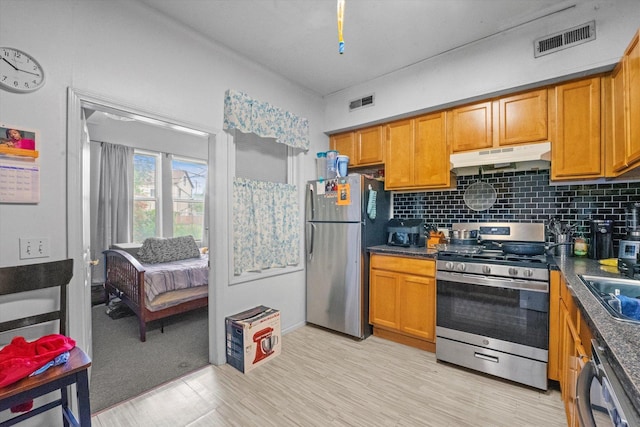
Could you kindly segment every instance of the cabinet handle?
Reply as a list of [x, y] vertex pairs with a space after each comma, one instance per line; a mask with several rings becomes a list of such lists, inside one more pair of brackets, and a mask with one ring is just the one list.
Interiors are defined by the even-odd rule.
[[499, 358], [497, 357], [485, 355], [477, 352], [474, 352], [474, 357], [492, 362], [497, 363], [499, 363]]

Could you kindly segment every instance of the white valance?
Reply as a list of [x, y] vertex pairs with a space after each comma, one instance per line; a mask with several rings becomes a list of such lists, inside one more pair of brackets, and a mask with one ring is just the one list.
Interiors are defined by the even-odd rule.
[[253, 133], [264, 138], [273, 138], [280, 143], [307, 151], [310, 145], [309, 136], [309, 126], [308, 119], [303, 118], [265, 102], [254, 99], [239, 91], [228, 89], [225, 95], [224, 120], [224, 129], [236, 129], [244, 133]]

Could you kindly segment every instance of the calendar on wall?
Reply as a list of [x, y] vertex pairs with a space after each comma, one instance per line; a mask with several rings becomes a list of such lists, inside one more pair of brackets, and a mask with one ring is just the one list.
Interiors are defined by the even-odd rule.
[[39, 153], [36, 149], [36, 132], [0, 124], [0, 203], [38, 203], [40, 199], [40, 169], [38, 161]]

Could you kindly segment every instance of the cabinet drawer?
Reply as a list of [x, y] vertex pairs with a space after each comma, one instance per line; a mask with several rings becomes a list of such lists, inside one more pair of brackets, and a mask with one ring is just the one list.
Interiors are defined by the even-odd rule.
[[392, 256], [373, 254], [371, 256], [371, 268], [373, 268], [390, 271], [395, 271], [414, 275], [435, 277], [435, 262], [432, 260], [411, 258], [399, 256]]

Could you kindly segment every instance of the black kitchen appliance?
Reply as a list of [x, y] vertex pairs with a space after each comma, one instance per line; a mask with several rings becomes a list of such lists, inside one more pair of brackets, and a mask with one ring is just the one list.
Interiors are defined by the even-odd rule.
[[620, 258], [618, 260], [618, 269], [621, 273], [630, 278], [640, 280], [640, 260], [636, 259]]
[[421, 235], [423, 228], [423, 221], [419, 219], [405, 219], [391, 218], [386, 225], [387, 235], [387, 245], [393, 246], [410, 247], [418, 247], [424, 245], [424, 240]]
[[504, 250], [508, 244], [520, 243], [524, 247], [544, 247], [545, 237], [545, 226], [541, 223], [476, 223], [472, 224], [452, 224], [454, 229], [478, 228], [478, 251], [468, 251], [469, 246], [445, 245], [445, 249], [438, 252], [436, 266], [436, 333], [437, 339], [436, 356], [438, 360], [455, 364], [541, 389], [547, 390], [548, 337], [549, 319], [549, 274], [547, 258], [544, 250], [525, 254]]
[[627, 204], [625, 208], [625, 217], [627, 236], [630, 240], [635, 240], [634, 237], [637, 237], [640, 241], [640, 202], [632, 202]]
[[640, 416], [634, 408], [614, 370], [607, 359], [605, 347], [604, 349], [594, 338], [591, 342], [591, 359], [582, 368], [577, 378], [576, 391], [577, 413], [580, 421], [579, 425], [583, 427], [596, 427], [605, 426], [630, 427], [640, 425]]
[[589, 258], [594, 259], [606, 259], [615, 257], [613, 247], [613, 231], [614, 221], [612, 220], [607, 219], [603, 220], [589, 220], [591, 236], [590, 244], [588, 252]]

